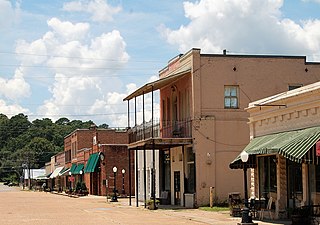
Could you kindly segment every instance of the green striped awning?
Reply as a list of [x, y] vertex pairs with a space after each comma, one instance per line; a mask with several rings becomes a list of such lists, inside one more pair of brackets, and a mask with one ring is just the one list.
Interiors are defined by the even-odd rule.
[[70, 168], [66, 167], [65, 167], [59, 172], [59, 176], [61, 176], [68, 175], [68, 174], [70, 170]]
[[71, 174], [74, 174], [75, 168], [76, 170], [77, 166], [76, 164], [72, 164], [72, 165], [69, 172], [71, 172]]
[[74, 174], [80, 174], [81, 169], [83, 172], [84, 164], [78, 164], [73, 173]]
[[[301, 163], [304, 156], [320, 138], [320, 127], [312, 127], [299, 130], [290, 131], [273, 134], [263, 136], [252, 139], [250, 143], [247, 145], [243, 151], [246, 151], [249, 155], [249, 161], [252, 156], [264, 154], [279, 154], [292, 161], [299, 163]], [[241, 163], [240, 155], [238, 155], [234, 161], [230, 163], [230, 168], [242, 168]]]
[[96, 171], [98, 160], [99, 162], [99, 153], [93, 153], [95, 154], [91, 154], [86, 165], [84, 172], [87, 173], [91, 173]]

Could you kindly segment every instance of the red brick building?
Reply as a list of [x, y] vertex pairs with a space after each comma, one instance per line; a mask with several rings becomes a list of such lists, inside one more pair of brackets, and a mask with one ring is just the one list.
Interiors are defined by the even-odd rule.
[[[128, 135], [125, 130], [105, 129], [94, 129], [82, 129], [76, 130], [67, 136], [65, 138], [65, 167], [70, 168], [71, 176], [68, 176], [68, 187], [71, 185], [74, 189], [76, 182], [84, 182], [90, 194], [97, 195], [112, 195], [114, 187], [114, 178], [113, 167], [117, 167], [118, 170], [116, 174], [116, 188], [119, 194], [127, 195], [130, 193], [129, 188], [129, 152], [127, 147], [128, 139]], [[134, 181], [134, 174], [133, 170], [134, 164], [134, 155], [132, 151], [130, 155], [131, 167], [131, 180]], [[131, 193], [134, 193], [134, 182], [131, 185]]]

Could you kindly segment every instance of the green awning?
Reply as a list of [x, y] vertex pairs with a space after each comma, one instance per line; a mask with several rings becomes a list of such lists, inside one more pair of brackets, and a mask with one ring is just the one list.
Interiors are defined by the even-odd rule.
[[76, 164], [72, 164], [72, 165], [69, 172], [71, 172], [71, 174], [74, 174], [75, 168], [76, 170], [77, 166]]
[[70, 168], [66, 167], [64, 168], [60, 171], [59, 176], [61, 176], [68, 175], [68, 174], [70, 170]]
[[93, 153], [95, 154], [91, 154], [86, 165], [84, 172], [87, 173], [91, 173], [96, 171], [98, 160], [99, 162], [99, 153]]
[[[263, 136], [252, 139], [250, 143], [247, 145], [243, 151], [245, 151], [251, 156], [263, 154], [279, 154], [290, 160], [298, 163], [302, 163], [302, 159], [305, 155], [311, 148], [320, 138], [320, 127], [312, 127], [299, 130], [290, 131], [273, 134]], [[241, 163], [240, 155], [238, 155], [234, 161], [230, 164], [230, 168], [242, 168]]]
[[81, 169], [83, 172], [84, 164], [78, 164], [73, 173], [74, 174], [80, 174]]

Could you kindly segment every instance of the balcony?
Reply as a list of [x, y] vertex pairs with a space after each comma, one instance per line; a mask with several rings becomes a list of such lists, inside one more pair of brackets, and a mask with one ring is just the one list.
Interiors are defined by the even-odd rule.
[[153, 137], [156, 138], [190, 138], [192, 137], [191, 130], [191, 120], [189, 119], [190, 120], [172, 121], [163, 121], [152, 124], [151, 122], [147, 122], [143, 124], [134, 127], [129, 130], [129, 143], [133, 143], [138, 141], [147, 139], [152, 137], [152, 130], [153, 132]]

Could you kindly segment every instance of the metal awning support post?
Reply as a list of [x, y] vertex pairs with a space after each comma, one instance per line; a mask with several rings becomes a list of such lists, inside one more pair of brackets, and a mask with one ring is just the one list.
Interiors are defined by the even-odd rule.
[[146, 150], [144, 145], [143, 152], [144, 160], [143, 158], [144, 170], [144, 207], [146, 208], [147, 201], [146, 190]]
[[143, 98], [142, 108], [143, 106], [143, 139], [145, 139], [145, 100], [144, 91], [142, 96]]
[[131, 174], [131, 153], [129, 147], [128, 149], [128, 155], [129, 165], [128, 169], [129, 177], [129, 203], [130, 207], [132, 205], [131, 200], [132, 193], [132, 189], [131, 184], [132, 186], [131, 179], [132, 179]]
[[152, 88], [152, 93], [151, 91], [152, 97], [152, 135], [151, 133], [153, 141], [152, 146], [153, 144], [152, 151], [152, 169], [151, 167], [152, 173], [152, 193], [153, 205], [155, 209], [156, 207], [156, 201], [155, 184], [155, 151], [154, 136], [154, 104], [154, 96], [153, 85]]
[[[136, 194], [135, 192], [136, 198], [136, 207], [139, 207], [139, 185], [138, 180], [139, 182], [138, 175], [139, 177], [138, 164], [138, 150], [136, 147], [135, 154], [135, 176], [136, 180], [135, 184], [136, 188]], [[134, 106], [135, 108], [135, 128], [137, 125], [137, 110], [136, 97], [134, 98], [135, 100]]]
[[[131, 198], [132, 194], [131, 179], [131, 157], [130, 150], [128, 147], [128, 162], [129, 160], [128, 164], [129, 180], [129, 204], [131, 207]], [[130, 127], [130, 107], [129, 100], [127, 101], [128, 103], [128, 131]]]
[[138, 179], [139, 181], [138, 176], [139, 176], [138, 165], [138, 149], [136, 149], [135, 152], [135, 173], [136, 183], [135, 181], [136, 185], [136, 192], [135, 190], [136, 194], [135, 192], [136, 198], [136, 207], [139, 207], [139, 188]]

